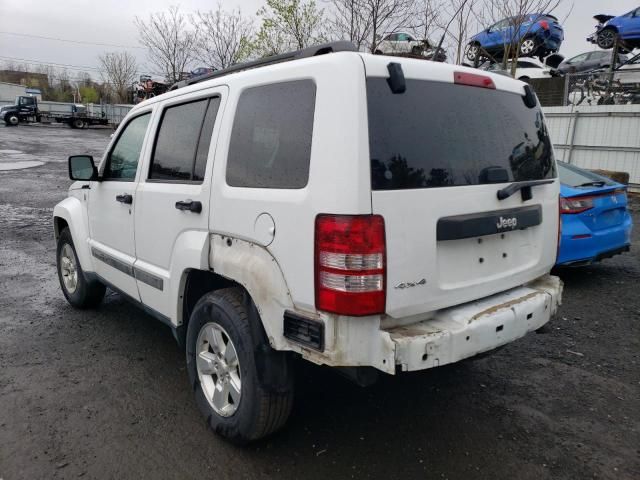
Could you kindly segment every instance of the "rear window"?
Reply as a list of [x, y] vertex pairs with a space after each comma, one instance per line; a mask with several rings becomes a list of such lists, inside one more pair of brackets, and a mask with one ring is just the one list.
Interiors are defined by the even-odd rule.
[[540, 108], [527, 108], [521, 95], [501, 91], [421, 80], [407, 80], [405, 94], [393, 94], [384, 78], [369, 78], [367, 82], [369, 136], [372, 186], [374, 190], [412, 189], [476, 185], [488, 183], [487, 172], [497, 167], [505, 170], [510, 182], [556, 178], [556, 171], [552, 147]]
[[560, 182], [565, 185], [573, 187], [588, 186], [594, 186], [598, 184], [605, 185], [614, 185], [616, 183], [607, 178], [563, 162], [558, 162], [558, 171]]

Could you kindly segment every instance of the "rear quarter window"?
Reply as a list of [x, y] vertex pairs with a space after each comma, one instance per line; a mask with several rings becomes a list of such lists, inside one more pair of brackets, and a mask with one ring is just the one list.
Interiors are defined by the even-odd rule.
[[227, 163], [226, 180], [228, 185], [236, 187], [293, 189], [304, 188], [308, 181], [316, 94], [316, 84], [311, 80], [300, 80], [249, 88], [240, 95], [233, 125]]

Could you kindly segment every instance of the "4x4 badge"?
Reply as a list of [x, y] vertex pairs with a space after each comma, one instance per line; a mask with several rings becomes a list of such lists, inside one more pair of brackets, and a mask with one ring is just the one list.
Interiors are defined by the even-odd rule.
[[403, 282], [393, 287], [396, 289], [404, 289], [419, 286], [424, 285], [428, 282], [424, 278], [416, 282]]

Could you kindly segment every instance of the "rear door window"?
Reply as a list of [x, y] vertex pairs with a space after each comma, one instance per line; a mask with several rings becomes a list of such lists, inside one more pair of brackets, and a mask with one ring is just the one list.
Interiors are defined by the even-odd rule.
[[163, 113], [155, 143], [148, 179], [162, 182], [173, 181], [202, 182], [215, 119], [220, 101], [219, 97], [204, 99], [168, 107]]
[[227, 163], [226, 180], [228, 185], [238, 187], [295, 189], [305, 187], [308, 180], [315, 105], [316, 86], [312, 80], [300, 80], [249, 88], [240, 95], [232, 130]]
[[367, 85], [370, 153], [372, 184], [373, 190], [413, 189], [475, 185], [488, 183], [488, 172], [496, 168], [504, 169], [509, 181], [522, 181], [546, 179], [557, 177], [551, 142], [539, 107], [527, 108], [521, 95], [502, 91], [438, 82], [406, 79], [406, 93], [393, 94], [384, 78], [368, 78]]

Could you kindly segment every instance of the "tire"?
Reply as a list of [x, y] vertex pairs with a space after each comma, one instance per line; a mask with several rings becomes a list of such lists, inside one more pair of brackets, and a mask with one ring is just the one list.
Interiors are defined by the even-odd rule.
[[85, 125], [85, 123], [83, 120], [79, 119], [74, 119], [71, 124], [72, 128], [82, 129]]
[[480, 50], [480, 45], [476, 43], [472, 43], [468, 44], [465, 50], [465, 56], [469, 61], [474, 62], [479, 54]]
[[104, 296], [106, 289], [104, 285], [97, 281], [88, 281], [80, 265], [72, 238], [68, 228], [64, 228], [60, 234], [57, 242], [56, 257], [57, 272], [61, 288], [66, 299], [74, 307], [80, 309], [94, 308], [100, 304]]
[[5, 116], [4, 120], [6, 125], [9, 126], [18, 126], [19, 122], [19, 117], [15, 114], [10, 113]]
[[293, 374], [288, 353], [273, 351], [269, 345], [256, 309], [240, 288], [228, 288], [205, 294], [197, 303], [190, 318], [187, 330], [186, 349], [187, 370], [198, 406], [213, 431], [234, 443], [242, 445], [264, 437], [280, 429], [289, 417], [293, 401]]
[[411, 52], [413, 55], [421, 55], [423, 50], [423, 49], [417, 46], [413, 46], [415, 47], [412, 47]]
[[538, 47], [535, 37], [526, 37], [521, 43], [519, 48], [520, 52], [520, 56], [529, 57], [533, 57], [537, 53]]
[[383, 55], [383, 52], [382, 51], [378, 49], [379, 50], [377, 50], [373, 53], [376, 55]]
[[613, 48], [617, 41], [618, 33], [614, 29], [610, 28], [605, 28], [598, 33], [596, 40], [598, 47], [605, 50]]
[[518, 80], [525, 82], [527, 82], [531, 79], [530, 78], [526, 76], [521, 76], [523, 77], [519, 77]]

